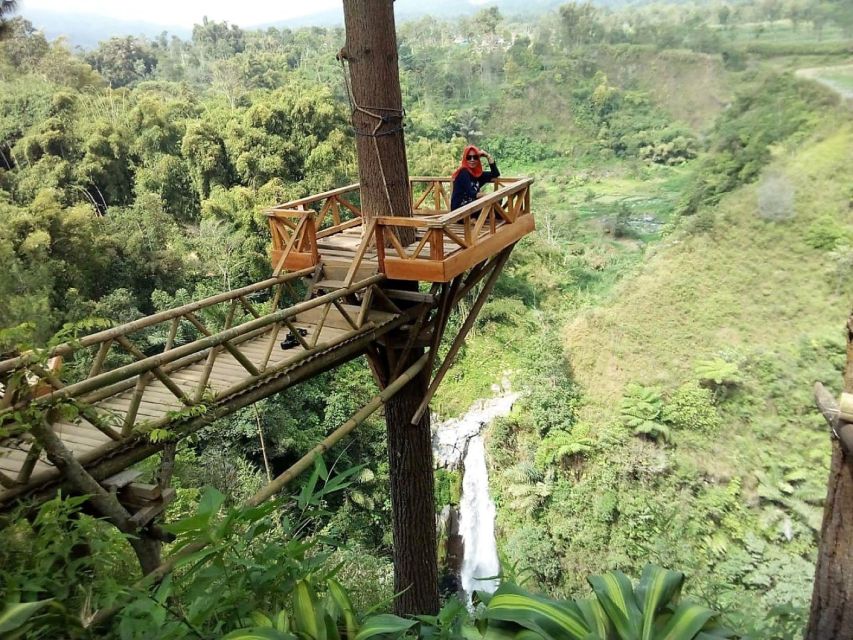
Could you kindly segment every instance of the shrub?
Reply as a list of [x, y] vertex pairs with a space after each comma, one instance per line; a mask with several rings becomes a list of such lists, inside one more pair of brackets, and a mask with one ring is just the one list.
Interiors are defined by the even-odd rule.
[[721, 421], [713, 402], [712, 392], [708, 389], [700, 387], [695, 383], [687, 383], [678, 388], [666, 402], [662, 411], [662, 419], [673, 428], [696, 431], [707, 434], [714, 433], [720, 427]]
[[663, 405], [661, 391], [656, 387], [646, 387], [636, 383], [632, 383], [627, 386], [622, 400], [621, 413], [622, 424], [632, 429], [634, 434], [640, 436], [646, 436], [653, 440], [669, 440], [669, 428], [661, 422], [661, 416]]
[[847, 235], [846, 231], [832, 216], [826, 215], [820, 218], [810, 225], [806, 231], [805, 238], [807, 244], [815, 249], [827, 251], [833, 251], [840, 245]]

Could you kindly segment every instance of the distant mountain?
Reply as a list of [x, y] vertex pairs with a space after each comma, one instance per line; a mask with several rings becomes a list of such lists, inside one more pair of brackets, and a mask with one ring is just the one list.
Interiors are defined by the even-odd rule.
[[100, 15], [68, 12], [59, 13], [25, 8], [18, 13], [43, 32], [50, 41], [61, 36], [66, 38], [72, 45], [88, 49], [96, 47], [98, 43], [111, 37], [131, 35], [153, 38], [165, 31], [183, 38], [190, 38], [193, 26], [173, 25], [159, 23], [122, 20]]

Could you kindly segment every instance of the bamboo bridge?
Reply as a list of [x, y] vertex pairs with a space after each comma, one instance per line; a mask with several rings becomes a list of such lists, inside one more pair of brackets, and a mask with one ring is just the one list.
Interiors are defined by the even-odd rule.
[[[449, 212], [449, 178], [426, 177], [409, 180], [413, 217], [380, 216], [365, 224], [359, 208], [359, 184], [283, 204], [267, 211], [272, 237], [272, 276], [263, 281], [94, 333], [45, 350], [26, 352], [0, 362], [0, 511], [10, 509], [24, 499], [38, 502], [50, 498], [79, 468], [104, 487], [119, 491], [138, 477], [129, 467], [222, 417], [359, 356], [373, 352], [392, 330], [407, 336], [403, 350], [428, 347], [425, 366], [436, 371], [417, 415], [422, 413], [463, 342], [515, 243], [534, 228], [529, 189], [533, 179], [500, 178], [491, 193], [464, 207]], [[472, 291], [478, 294], [444, 361], [437, 363], [438, 346], [445, 331], [449, 312]], [[144, 484], [137, 492], [160, 500], [160, 508], [136, 511], [136, 526], [145, 526], [169, 498]], [[395, 231], [404, 226], [414, 230], [414, 241], [403, 246]], [[377, 380], [385, 389], [403, 372], [396, 370], [389, 380]]]

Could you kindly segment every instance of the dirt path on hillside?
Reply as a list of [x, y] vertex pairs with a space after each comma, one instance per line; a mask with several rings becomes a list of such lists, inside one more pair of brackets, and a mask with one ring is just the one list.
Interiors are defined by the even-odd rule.
[[853, 64], [835, 66], [799, 69], [795, 73], [796, 76], [801, 78], [810, 79], [823, 85], [831, 89], [840, 95], [845, 101], [853, 101], [853, 88], [846, 87], [830, 79], [823, 77], [823, 74], [829, 71], [847, 71], [853, 78]]

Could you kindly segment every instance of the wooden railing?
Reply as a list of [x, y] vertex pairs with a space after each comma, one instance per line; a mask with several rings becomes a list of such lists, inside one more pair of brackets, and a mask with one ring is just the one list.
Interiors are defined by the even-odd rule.
[[269, 218], [272, 241], [272, 256], [275, 276], [286, 266], [292, 269], [316, 265], [319, 260], [318, 240], [362, 224], [361, 211], [357, 203], [359, 196], [359, 185], [358, 183], [285, 203], [266, 211]]
[[[350, 282], [371, 246], [376, 250], [377, 269], [391, 278], [428, 281], [445, 281], [533, 230], [534, 224], [530, 209], [530, 178], [502, 178], [494, 182], [494, 191], [457, 210], [449, 211], [452, 183], [450, 177], [412, 177], [410, 181], [413, 217], [379, 216], [364, 230], [358, 247], [352, 247], [354, 262], [346, 280]], [[334, 236], [347, 229], [362, 226], [361, 211], [353, 204], [360, 185], [354, 185], [286, 203], [268, 211], [273, 241], [272, 258], [276, 274], [283, 268], [300, 268], [318, 264], [322, 255], [321, 240], [334, 247]], [[395, 231], [404, 227], [415, 228], [416, 241], [404, 247]], [[343, 208], [353, 216], [345, 221], [338, 212]]]
[[[500, 179], [495, 191], [455, 210], [437, 215], [416, 215], [412, 217], [381, 216], [376, 219], [377, 250], [381, 270], [390, 278], [415, 279], [430, 281], [446, 281], [515, 241], [533, 229], [533, 219], [531, 215], [529, 189], [532, 179]], [[416, 231], [416, 242], [406, 247], [401, 245], [394, 230], [401, 227], [413, 227]]]
[[[16, 412], [26, 408], [55, 405], [63, 402], [74, 407], [75, 412], [112, 440], [119, 440], [130, 435], [138, 425], [136, 413], [147, 386], [157, 380], [179, 401], [178, 406], [192, 406], [233, 395], [275, 372], [271, 357], [282, 327], [288, 327], [307, 357], [327, 345], [317, 343], [319, 332], [305, 340], [294, 325], [297, 315], [322, 307], [321, 329], [332, 306], [340, 307], [344, 296], [368, 292], [383, 276], [378, 275], [354, 285], [280, 309], [279, 301], [292, 280], [315, 273], [314, 267], [274, 277], [252, 285], [211, 297], [64, 343], [44, 352], [30, 352], [0, 362], [0, 424], [5, 436], [15, 436], [24, 430]], [[213, 393], [208, 383], [217, 356], [228, 352], [243, 370], [228, 388]], [[93, 404], [133, 388], [129, 405], [119, 424], [99, 410], [95, 412]], [[188, 389], [184, 380], [179, 384], [173, 373], [205, 358], [205, 366], [193, 389]], [[239, 344], [268, 334], [264, 357], [253, 361], [240, 351]], [[355, 332], [366, 326], [368, 301], [349, 322]], [[166, 337], [160, 353], [145, 355], [152, 337]], [[268, 292], [267, 308], [258, 307], [248, 296]], [[62, 356], [64, 363], [60, 369], [49, 370], [48, 359]], [[180, 332], [189, 335], [189, 341], [179, 339]]]

